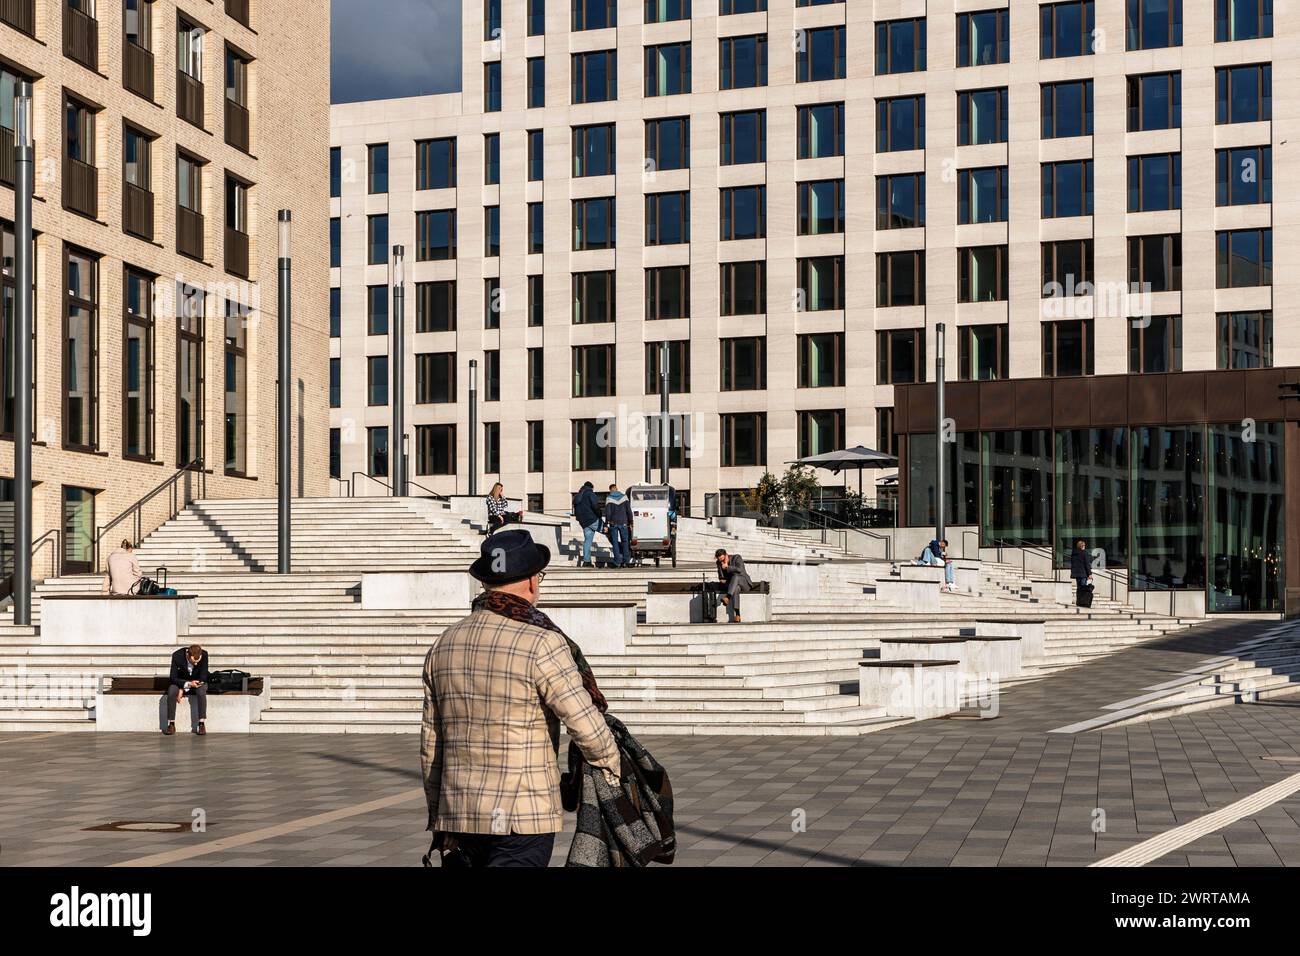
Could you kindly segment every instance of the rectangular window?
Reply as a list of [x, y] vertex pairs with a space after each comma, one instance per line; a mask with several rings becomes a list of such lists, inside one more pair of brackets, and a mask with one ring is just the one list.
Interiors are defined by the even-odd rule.
[[178, 17], [177, 22], [177, 68], [180, 73], [197, 82], [203, 82], [203, 52], [205, 29]]
[[367, 402], [369, 406], [384, 406], [388, 404], [388, 356], [367, 356]]
[[1065, 240], [1042, 243], [1042, 297], [1051, 298], [1091, 294], [1093, 290], [1094, 274], [1094, 239]]
[[877, 307], [895, 307], [925, 305], [925, 253], [921, 250], [877, 253]]
[[341, 479], [342, 464], [341, 439], [341, 428], [330, 428], [329, 460], [330, 478]]
[[1216, 288], [1235, 288], [1265, 286], [1272, 286], [1272, 228], [1225, 231], [1216, 232]]
[[454, 280], [420, 282], [415, 284], [416, 320], [416, 332], [429, 332], [454, 331], [456, 327], [456, 284]]
[[720, 39], [719, 64], [720, 68], [719, 89], [727, 90], [767, 86], [767, 35], [727, 37]]
[[330, 219], [330, 268], [339, 268], [341, 264], [341, 221], [337, 216]]
[[1126, 0], [1126, 49], [1131, 51], [1182, 46], [1182, 0]]
[[1042, 208], [1042, 218], [1054, 218], [1093, 215], [1093, 160], [1080, 160], [1074, 161], [1042, 164], [1041, 176]]
[[457, 369], [455, 352], [439, 352], [416, 354], [416, 404], [448, 404], [456, 402], [456, 393]]
[[645, 293], [647, 310], [646, 315], [647, 321], [686, 318], [690, 316], [690, 285], [689, 266], [682, 265], [650, 268], [645, 269], [646, 286]]
[[572, 200], [573, 251], [608, 249], [615, 249], [615, 197], [588, 198]]
[[[646, 134], [645, 147], [646, 169], [663, 171], [689, 168], [690, 136], [690, 123], [688, 117], [674, 117], [655, 120], [647, 120], [645, 126]], [[612, 171], [612, 151], [611, 153], [611, 173]]]
[[804, 235], [844, 233], [845, 213], [844, 179], [835, 179], [797, 183], [798, 203], [798, 235]]
[[[670, 394], [690, 394], [690, 340], [673, 340], [667, 342], [669, 355], [668, 366], [668, 382]], [[661, 388], [660, 377], [664, 342], [646, 342], [645, 347], [645, 368], [646, 372], [645, 395], [659, 394]]]
[[810, 312], [832, 310], [841, 310], [845, 308], [844, 294], [845, 288], [844, 259], [843, 255], [801, 258], [797, 260], [797, 273], [799, 305], [801, 310]]
[[721, 209], [720, 214], [720, 239], [724, 241], [765, 238], [766, 232], [766, 187], [761, 185], [725, 188], [720, 190]]
[[613, 470], [616, 466], [615, 443], [609, 440], [611, 432], [616, 433], [616, 424], [611, 418], [572, 420], [573, 471]]
[[125, 272], [124, 300], [122, 405], [123, 457], [150, 462], [154, 454], [153, 436], [154, 416], [154, 345], [153, 276], [128, 268]]
[[615, 280], [613, 270], [575, 273], [572, 277], [573, 303], [573, 324], [609, 323], [615, 321]]
[[527, 58], [526, 65], [527, 87], [527, 108], [541, 108], [545, 106], [545, 61], [543, 57]]
[[925, 178], [922, 172], [877, 177], [877, 207], [876, 228], [880, 230], [915, 228], [925, 226]]
[[1271, 120], [1271, 64], [1254, 64], [1241, 66], [1215, 68], [1216, 94], [1216, 125]]
[[1129, 372], [1135, 374], [1176, 372], [1181, 370], [1182, 337], [1181, 317], [1176, 315], [1133, 317], [1129, 323]]
[[1128, 157], [1128, 212], [1134, 212], [1181, 209], [1181, 154], [1172, 153]]
[[1134, 236], [1128, 238], [1128, 263], [1130, 288], [1133, 293], [1181, 291], [1181, 235], [1177, 234]]
[[719, 390], [724, 391], [738, 391], [761, 390], [766, 389], [766, 339], [762, 336], [733, 337], [720, 339], [720, 375]]
[[1040, 59], [1046, 59], [1090, 55], [1094, 53], [1093, 45], [1095, 28], [1095, 6], [1093, 0], [1076, 0], [1075, 1], [1040, 5]]
[[204, 294], [202, 289], [177, 283], [176, 291], [177, 311], [177, 359], [176, 363], [177, 445], [176, 467], [180, 468], [194, 463], [204, 457], [204, 370], [205, 366], [204, 329]]
[[721, 166], [766, 162], [766, 111], [761, 109], [721, 114]]
[[386, 285], [367, 286], [367, 335], [388, 335], [388, 289]]
[[341, 358], [330, 358], [329, 379], [329, 399], [331, 408], [341, 408]]
[[957, 170], [958, 192], [958, 223], [963, 224], [1005, 222], [1008, 218], [1008, 166], [965, 169]]
[[1009, 62], [1009, 9], [998, 9], [967, 13], [959, 13], [957, 17], [957, 67], [963, 67], [984, 65]]
[[544, 277], [539, 274], [527, 276], [527, 293], [528, 297], [527, 312], [527, 327], [542, 327], [544, 323], [544, 310], [545, 306], [544, 289]]
[[[96, 110], [90, 106], [65, 95], [64, 104], [64, 164], [63, 203], [66, 208], [92, 218], [98, 216], [98, 184], [96, 160]], [[13, 179], [9, 174], [5, 179]]]
[[766, 464], [766, 413], [748, 413], [726, 414], [720, 416], [720, 467], [730, 467], [762, 466]]
[[388, 143], [367, 146], [368, 194], [383, 194], [388, 192]]
[[877, 384], [888, 385], [919, 383], [925, 381], [925, 349], [926, 333], [924, 328], [883, 330], [877, 332]]
[[1271, 178], [1271, 146], [1259, 146], [1216, 150], [1216, 206], [1228, 206], [1270, 203], [1272, 199]]
[[500, 61], [484, 62], [484, 113], [499, 112], [502, 108], [502, 74]]
[[248, 318], [251, 310], [239, 303], [227, 300], [225, 321], [224, 428], [225, 474], [242, 476], [247, 473], [248, 416], [248, 370], [247, 347]]
[[843, 332], [829, 332], [825, 333], [798, 335], [798, 388], [841, 387], [845, 385], [845, 337]]
[[1128, 132], [1179, 128], [1181, 124], [1181, 73], [1171, 72], [1127, 77]]
[[527, 135], [527, 177], [529, 181], [541, 181], [544, 177], [544, 139], [542, 130], [528, 130]]
[[797, 107], [798, 154], [799, 159], [820, 158], [845, 155], [844, 103], [830, 103]]
[[767, 0], [719, 0], [719, 15], [728, 15], [767, 11]]
[[[926, 18], [914, 18], [875, 23], [875, 71], [877, 75], [922, 71], [926, 70]], [[839, 79], [843, 77], [843, 35], [841, 26], [840, 46], [841, 72]]]
[[801, 458], [813, 455], [824, 454], [844, 448], [845, 418], [843, 409], [804, 411], [797, 413], [798, 430], [798, 454]]
[[502, 20], [502, 0], [483, 0], [484, 8], [484, 34], [483, 38], [485, 41], [496, 40], [501, 37], [502, 30], [501, 26]]
[[[151, 136], [124, 123], [123, 132], [123, 173], [124, 185], [123, 208], [123, 227], [126, 232], [151, 241], [154, 230], [154, 197], [152, 189], [151, 159], [152, 145]], [[0, 91], [0, 97], [7, 96], [6, 92]], [[0, 182], [6, 178], [0, 175]], [[1, 117], [0, 125], [5, 125]]]
[[617, 0], [572, 0], [572, 30], [579, 31], [604, 29], [617, 26]]
[[342, 165], [341, 158], [341, 149], [337, 147], [330, 148], [330, 198], [337, 198], [341, 196]]
[[1273, 37], [1273, 0], [1215, 0], [1215, 42], [1224, 42], [1269, 37]]
[[737, 261], [720, 263], [721, 288], [720, 293], [720, 311], [723, 316], [766, 314], [766, 263], [762, 261]]
[[1009, 327], [1004, 323], [958, 326], [959, 380], [966, 381], [1004, 379], [1009, 377]]
[[527, 248], [528, 254], [539, 254], [543, 252], [544, 246], [544, 208], [541, 202], [527, 204], [528, 232], [528, 241]]
[[384, 426], [367, 428], [367, 474], [373, 477], [387, 477], [389, 452], [388, 445], [388, 428]]
[[489, 330], [500, 329], [501, 295], [500, 279], [496, 277], [484, 278], [484, 328]]
[[965, 303], [1003, 301], [1008, 298], [1008, 248], [1005, 244], [958, 248], [958, 302]]
[[651, 97], [683, 94], [691, 92], [691, 42], [680, 42], [646, 47], [644, 51], [644, 96]]
[[98, 443], [97, 425], [98, 381], [98, 261], [92, 254], [65, 246], [65, 290], [63, 369], [63, 447], [76, 450], [95, 451]]
[[484, 257], [498, 257], [500, 253], [500, 206], [490, 206], [484, 208]]
[[877, 130], [876, 141], [877, 152], [905, 151], [925, 148], [925, 99], [923, 95], [915, 95], [880, 99], [876, 101]]
[[875, 446], [878, 450], [890, 455], [897, 456], [898, 452], [898, 446], [894, 423], [894, 409], [890, 407], [876, 408], [876, 431]]
[[489, 350], [484, 352], [483, 398], [484, 402], [495, 402], [500, 400], [501, 363], [499, 350]]
[[341, 334], [341, 289], [333, 286], [330, 290], [330, 338], [339, 338]]
[[645, 219], [646, 227], [645, 244], [649, 246], [688, 243], [690, 239], [690, 195], [688, 191], [647, 194], [645, 198]]
[[500, 422], [485, 422], [484, 427], [484, 470], [489, 473], [500, 473]]
[[456, 209], [425, 210], [416, 213], [416, 261], [427, 261], [450, 260], [456, 258]]
[[1273, 324], [1271, 311], [1258, 312], [1220, 313], [1217, 317], [1217, 368], [1224, 369], [1273, 368]]
[[572, 54], [572, 93], [571, 100], [573, 104], [592, 103], [614, 100], [617, 96], [617, 53], [613, 50], [606, 50]]
[[545, 395], [545, 381], [544, 348], [539, 347], [527, 349], [527, 389], [526, 396], [528, 400], [542, 400]]
[[[540, 473], [544, 471], [544, 423], [540, 421], [528, 421], [527, 426], [527, 437], [528, 443], [527, 454], [528, 458], [527, 469], [530, 473]], [[540, 505], [535, 509], [530, 506], [530, 510], [540, 510]]]
[[[796, 32], [796, 82], [814, 82], [827, 80], [844, 79], [846, 75], [846, 31], [843, 25], [830, 26], [804, 29]], [[924, 22], [922, 19], [920, 29], [921, 49], [919, 55], [923, 69], [924, 47]], [[911, 61], [915, 64], [918, 54], [914, 49], [911, 53]], [[765, 69], [764, 80], [760, 85], [766, 85]], [[904, 58], [900, 56], [899, 60], [900, 66]]]
[[416, 186], [417, 190], [453, 188], [456, 186], [456, 138], [447, 137], [420, 141], [416, 142]]
[[500, 133], [490, 133], [484, 135], [484, 185], [496, 185], [500, 183]]
[[416, 425], [416, 474], [421, 476], [430, 475], [456, 475], [456, 426], [452, 424]]
[[545, 7], [545, 0], [527, 0], [527, 36], [540, 36], [545, 34], [545, 22], [546, 18]]
[[607, 397], [615, 394], [615, 346], [610, 344], [579, 346], [572, 348], [573, 388], [572, 394], [573, 398], [592, 397]]
[[1089, 79], [1043, 84], [1041, 88], [1041, 112], [1042, 116], [1041, 135], [1043, 139], [1093, 135], [1093, 81]]
[[367, 262], [372, 265], [388, 263], [388, 217], [385, 213], [381, 215], [372, 215], [367, 217]]
[[644, 11], [644, 21], [646, 24], [672, 22], [691, 19], [691, 0], [645, 0]]
[[573, 177], [579, 177], [614, 175], [615, 170], [616, 144], [614, 123], [574, 127], [572, 131]]
[[1043, 322], [1042, 328], [1043, 377], [1060, 377], [1090, 375], [1094, 374], [1094, 319], [1053, 322]]
[[958, 145], [980, 145], [1006, 142], [1008, 122], [1008, 92], [1006, 87], [958, 92]]

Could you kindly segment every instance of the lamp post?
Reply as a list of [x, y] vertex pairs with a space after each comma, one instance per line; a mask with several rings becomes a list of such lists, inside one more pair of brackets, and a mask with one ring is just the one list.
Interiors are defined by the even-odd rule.
[[946, 461], [945, 416], [945, 324], [941, 322], [936, 325], [937, 340], [936, 345], [936, 520], [936, 538], [941, 541], [945, 535], [945, 465]]
[[669, 343], [666, 341], [661, 344], [660, 363], [660, 421], [659, 436], [660, 470], [661, 484], [667, 486], [669, 482], [669, 460], [668, 455], [669, 441], [668, 437], [669, 423], [669, 372], [670, 352]]
[[291, 266], [291, 210], [281, 208], [278, 212], [278, 392], [277, 415], [278, 467], [278, 574], [288, 574], [291, 569], [291, 507], [292, 455], [291, 432], [292, 397], [291, 333], [292, 311]]
[[468, 416], [469, 428], [468, 445], [469, 461], [468, 494], [472, 496], [476, 495], [477, 483], [477, 360], [471, 359], [469, 363], [469, 405]]
[[393, 323], [391, 339], [391, 379], [390, 400], [392, 407], [392, 433], [389, 447], [395, 449], [395, 454], [389, 455], [393, 459], [392, 496], [402, 497], [407, 495], [404, 417], [404, 367], [405, 363], [404, 322], [404, 246], [393, 245]]
[[16, 362], [14, 444], [15, 551], [14, 558], [14, 622], [22, 627], [31, 624], [32, 508], [32, 383], [33, 371], [32, 334], [34, 321], [33, 306], [33, 248], [32, 203], [34, 187], [34, 153], [31, 124], [32, 91], [30, 81], [22, 80], [17, 87], [15, 102], [15, 233], [16, 253], [15, 272], [17, 313], [15, 335]]

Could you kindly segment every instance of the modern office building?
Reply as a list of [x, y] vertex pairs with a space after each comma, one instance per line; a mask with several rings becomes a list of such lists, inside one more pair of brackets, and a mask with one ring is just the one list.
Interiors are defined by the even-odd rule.
[[[3, 316], [0, 373], [0, 496], [12, 512], [15, 354], [14, 150], [17, 84], [31, 80], [35, 159], [34, 498], [35, 575], [92, 569], [98, 538], [109, 544], [150, 531], [170, 508], [170, 488], [116, 525], [112, 521], [186, 465], [196, 466], [177, 482], [213, 497], [271, 496], [276, 492], [277, 209], [292, 211], [295, 492], [326, 494], [327, 259], [322, 238], [327, 233], [328, 7], [319, 3], [254, 0], [1, 0], [0, 5], [0, 230], [3, 234]], [[0, 524], [6, 576], [12, 563], [12, 517]]]
[[[722, 492], [722, 506], [791, 459], [858, 443], [901, 453], [899, 523], [925, 526], [936, 517], [924, 451], [940, 324], [964, 483], [949, 483], [949, 524], [992, 540], [1050, 548], [1087, 527], [1105, 539], [1110, 566], [1133, 566], [1137, 585], [1207, 592], [1211, 609], [1276, 609], [1300, 582], [1300, 559], [1284, 561], [1284, 508], [1299, 505], [1295, 408], [1278, 389], [1300, 364], [1300, 277], [1272, 267], [1292, 249], [1300, 220], [1297, 85], [1300, 18], [1266, 0], [1074, 0], [1056, 3], [763, 0], [472, 0], [464, 5], [461, 92], [333, 107], [331, 462], [337, 489], [382, 491], [390, 445], [390, 247], [406, 248], [406, 451], [416, 489], [465, 493], [469, 485], [469, 377], [475, 363], [477, 489], [497, 479], [534, 507], [563, 508], [581, 481], [633, 483], [646, 472], [640, 414], [657, 412], [661, 343], [669, 342], [670, 400], [690, 446], [671, 455], [671, 479], [698, 513], [706, 493]], [[1170, 500], [1185, 497], [1157, 472], [1172, 469], [1227, 497], [1180, 518]], [[1177, 540], [1200, 540], [1203, 559], [1179, 554]], [[1242, 451], [1237, 417], [1259, 416]], [[1101, 496], [1107, 502], [1084, 515], [1076, 499]]]

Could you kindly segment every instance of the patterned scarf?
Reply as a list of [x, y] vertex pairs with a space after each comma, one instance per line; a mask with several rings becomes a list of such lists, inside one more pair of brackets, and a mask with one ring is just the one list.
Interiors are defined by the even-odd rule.
[[486, 590], [473, 600], [471, 610], [486, 610], [512, 620], [536, 626], [556, 633], [565, 639], [583, 682], [583, 686], [588, 692], [594, 705], [604, 715], [609, 705], [598, 687], [592, 670], [581, 650], [547, 615], [522, 598], [501, 590]]

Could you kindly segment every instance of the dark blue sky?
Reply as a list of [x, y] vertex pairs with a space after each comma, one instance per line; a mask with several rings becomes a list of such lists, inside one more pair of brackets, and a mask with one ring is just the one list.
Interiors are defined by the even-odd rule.
[[333, 0], [331, 32], [331, 101], [337, 103], [459, 90], [461, 42], [460, 7], [458, 0]]

